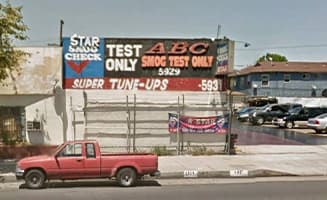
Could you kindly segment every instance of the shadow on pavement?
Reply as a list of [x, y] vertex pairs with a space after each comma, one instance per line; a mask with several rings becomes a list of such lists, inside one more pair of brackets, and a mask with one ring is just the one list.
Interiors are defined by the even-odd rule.
[[[42, 189], [51, 188], [67, 188], [86, 187], [120, 187], [115, 180], [105, 180], [103, 181], [62, 181], [48, 182], [46, 183], [44, 188]], [[159, 187], [161, 186], [157, 181], [153, 180], [141, 180], [143, 181], [138, 181], [134, 187], [147, 187], [152, 186]], [[23, 185], [22, 183], [19, 187], [19, 189], [28, 189], [24, 182]]]

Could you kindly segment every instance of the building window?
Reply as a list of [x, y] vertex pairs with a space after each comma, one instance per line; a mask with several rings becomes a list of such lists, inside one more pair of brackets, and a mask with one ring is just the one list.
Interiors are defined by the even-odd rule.
[[262, 75], [261, 76], [261, 86], [264, 87], [269, 87], [269, 75], [268, 74], [264, 74]]
[[289, 74], [284, 74], [284, 82], [288, 82], [286, 83], [290, 82], [291, 78], [291, 75]]
[[251, 80], [250, 76], [247, 76], [247, 88], [251, 88]]
[[309, 73], [303, 73], [302, 77], [304, 81], [305, 80], [309, 80], [311, 77]]
[[240, 80], [240, 88], [242, 88], [242, 89], [247, 87], [246, 78], [247, 77], [241, 77]]
[[25, 121], [25, 115], [24, 108], [22, 107], [1, 107], [0, 105], [0, 145], [1, 143], [8, 144], [14, 144], [17, 142], [25, 141], [24, 127]]

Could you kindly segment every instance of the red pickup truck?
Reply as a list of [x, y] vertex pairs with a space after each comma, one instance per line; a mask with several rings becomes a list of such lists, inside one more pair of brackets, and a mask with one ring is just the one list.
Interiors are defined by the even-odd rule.
[[134, 185], [138, 179], [145, 175], [158, 176], [161, 174], [158, 170], [158, 159], [157, 155], [151, 154], [130, 153], [110, 154], [101, 153], [99, 145], [96, 141], [86, 140], [82, 141], [76, 141], [66, 142], [58, 147], [52, 155], [45, 155], [23, 158], [17, 163], [16, 174], [16, 179], [24, 179], [27, 187], [32, 189], [43, 188], [46, 180], [52, 180], [56, 179], [63, 180], [98, 178], [116, 178], [120, 186], [128, 187]]

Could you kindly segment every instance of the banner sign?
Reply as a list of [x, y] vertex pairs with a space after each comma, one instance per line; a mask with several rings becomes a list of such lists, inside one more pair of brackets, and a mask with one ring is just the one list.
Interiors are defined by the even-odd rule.
[[221, 85], [218, 79], [213, 79], [188, 78], [90, 78], [86, 79], [66, 79], [64, 88], [81, 89], [100, 89], [123, 90], [137, 90], [160, 91], [217, 91], [221, 89]]
[[234, 60], [234, 42], [227, 39], [226, 40], [222, 40], [218, 41], [217, 48], [217, 60], [216, 58], [217, 66], [217, 75], [222, 74], [226, 74], [233, 70]]
[[217, 42], [210, 39], [162, 39], [102, 38], [91, 36], [83, 36], [75, 34], [72, 37], [63, 39], [64, 77], [64, 88], [69, 89], [90, 89], [151, 90], [166, 91], [164, 90], [217, 91], [222, 90], [220, 80], [214, 79], [217, 69]]
[[216, 47], [214, 42], [210, 39], [115, 39], [105, 38], [105, 77], [200, 77], [213, 78], [216, 71], [215, 65], [216, 61]]
[[168, 129], [170, 133], [175, 133], [179, 130], [180, 133], [199, 133], [197, 134], [206, 133], [227, 133], [228, 125], [228, 117], [226, 116], [221, 116], [199, 117], [194, 117], [181, 115], [178, 119], [178, 114], [173, 113], [169, 113], [169, 124]]
[[64, 38], [63, 41], [64, 75], [64, 78], [92, 78], [94, 77], [99, 78], [103, 78], [104, 74], [103, 66], [104, 58], [104, 40], [97, 37], [80, 36], [80, 35], [75, 34], [69, 38]]

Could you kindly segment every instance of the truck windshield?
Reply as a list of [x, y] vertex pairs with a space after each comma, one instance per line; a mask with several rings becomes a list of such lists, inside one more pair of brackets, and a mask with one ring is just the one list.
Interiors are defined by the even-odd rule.
[[54, 155], [56, 155], [60, 149], [65, 145], [63, 144], [59, 145], [56, 149], [55, 148]]

